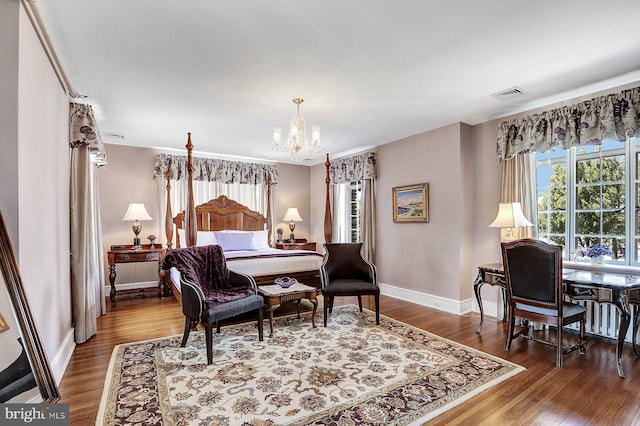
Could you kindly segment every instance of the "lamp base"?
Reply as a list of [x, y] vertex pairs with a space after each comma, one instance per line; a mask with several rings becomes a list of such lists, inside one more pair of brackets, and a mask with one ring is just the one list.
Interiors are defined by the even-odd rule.
[[295, 243], [295, 237], [294, 233], [291, 233], [290, 236], [289, 242], [291, 243]]

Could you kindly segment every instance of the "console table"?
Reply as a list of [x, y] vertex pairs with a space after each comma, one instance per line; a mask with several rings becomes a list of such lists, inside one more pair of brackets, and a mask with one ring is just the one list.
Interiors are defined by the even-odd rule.
[[[630, 305], [634, 305], [635, 317], [632, 336], [632, 344], [636, 357], [640, 357], [640, 351], [636, 343], [637, 332], [640, 325], [640, 316], [637, 309], [640, 304], [640, 276], [629, 275], [621, 273], [599, 272], [563, 268], [563, 277], [564, 293], [573, 300], [588, 300], [603, 303], [608, 303], [615, 306], [620, 319], [620, 325], [618, 330], [616, 354], [618, 375], [625, 378], [622, 366], [622, 353], [624, 342], [631, 320], [631, 310]], [[478, 267], [478, 275], [474, 283], [474, 292], [480, 311], [480, 324], [475, 332], [480, 333], [483, 324], [484, 314], [482, 305], [480, 289], [485, 284], [500, 287], [503, 294], [503, 321], [506, 320], [507, 305], [506, 298], [506, 287], [503, 266], [499, 263], [490, 263]]]
[[[158, 270], [160, 273], [161, 262], [165, 251], [160, 245], [156, 245], [153, 249], [150, 245], [143, 245], [141, 249], [133, 249], [133, 246], [126, 246], [122, 249], [112, 250], [108, 251], [109, 275], [110, 289], [110, 296], [111, 304], [115, 306], [116, 300], [115, 302], [116, 291], [115, 287], [116, 271], [116, 264], [121, 263], [154, 262], [158, 262], [159, 266]], [[159, 291], [162, 296], [162, 285], [160, 280], [159, 282]]]

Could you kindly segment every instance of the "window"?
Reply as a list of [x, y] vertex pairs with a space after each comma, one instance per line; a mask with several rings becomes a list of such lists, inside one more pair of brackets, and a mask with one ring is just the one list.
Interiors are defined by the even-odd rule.
[[[640, 191], [640, 140], [633, 138], [628, 142], [605, 140], [602, 145], [584, 146], [566, 150], [558, 149], [536, 154], [537, 166], [537, 221], [539, 237], [564, 246], [565, 259], [578, 255], [591, 244], [603, 244], [611, 250], [612, 254], [605, 257], [605, 263], [634, 266], [640, 266], [640, 256], [637, 249], [640, 245], [639, 225], [640, 217], [638, 198]], [[637, 247], [629, 251], [627, 247]]]
[[349, 216], [349, 228], [350, 242], [361, 242], [361, 185], [360, 181], [350, 182], [348, 192], [349, 200], [348, 204]]

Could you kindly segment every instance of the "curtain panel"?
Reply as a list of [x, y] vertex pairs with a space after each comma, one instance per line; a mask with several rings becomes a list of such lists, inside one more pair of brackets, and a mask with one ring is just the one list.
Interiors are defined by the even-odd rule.
[[368, 179], [376, 179], [377, 174], [376, 161], [376, 154], [373, 152], [366, 152], [368, 153], [359, 154], [344, 158], [331, 161], [329, 173], [330, 179], [330, 184], [334, 185], [348, 183]]
[[106, 153], [100, 138], [94, 114], [91, 106], [86, 104], [70, 103], [70, 148], [87, 148], [90, 154], [90, 160], [96, 165], [101, 166], [107, 164]]
[[558, 108], [504, 122], [499, 125], [497, 143], [497, 156], [500, 161], [518, 154], [534, 152], [544, 152], [555, 147], [566, 149], [576, 146], [601, 144], [606, 139], [624, 141], [631, 137], [640, 135], [640, 86], [616, 93], [598, 97], [572, 105]]
[[70, 136], [69, 143], [71, 150], [70, 193], [70, 228], [72, 316], [74, 327], [74, 339], [76, 343], [83, 343], [97, 332], [97, 317], [106, 313], [106, 306], [104, 289], [105, 281], [97, 171], [97, 166], [106, 164], [106, 156], [100, 140], [92, 109], [90, 105], [70, 103]]
[[[271, 186], [277, 186], [278, 182], [277, 166], [264, 164], [240, 162], [217, 159], [212, 159], [193, 157], [193, 177], [194, 181], [216, 182], [228, 184], [239, 184], [266, 185], [270, 181]], [[172, 180], [186, 180], [188, 175], [187, 166], [187, 156], [181, 156], [166, 154], [157, 154], [153, 178], [166, 180], [166, 172], [171, 164]]]

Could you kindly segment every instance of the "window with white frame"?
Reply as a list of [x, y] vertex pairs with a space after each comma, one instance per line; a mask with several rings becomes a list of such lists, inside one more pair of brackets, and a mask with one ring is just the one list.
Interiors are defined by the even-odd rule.
[[347, 204], [349, 213], [349, 228], [350, 242], [361, 242], [361, 185], [360, 181], [350, 182], [348, 192], [349, 200]]
[[640, 193], [640, 139], [632, 138], [626, 142], [606, 140], [600, 145], [582, 146], [566, 150], [558, 149], [536, 154], [537, 166], [537, 222], [539, 238], [563, 245], [565, 259], [572, 259], [583, 254], [590, 245], [601, 244], [607, 247], [612, 254], [605, 256], [605, 263], [640, 267], [640, 237], [638, 233], [640, 218], [640, 203], [637, 198]]

